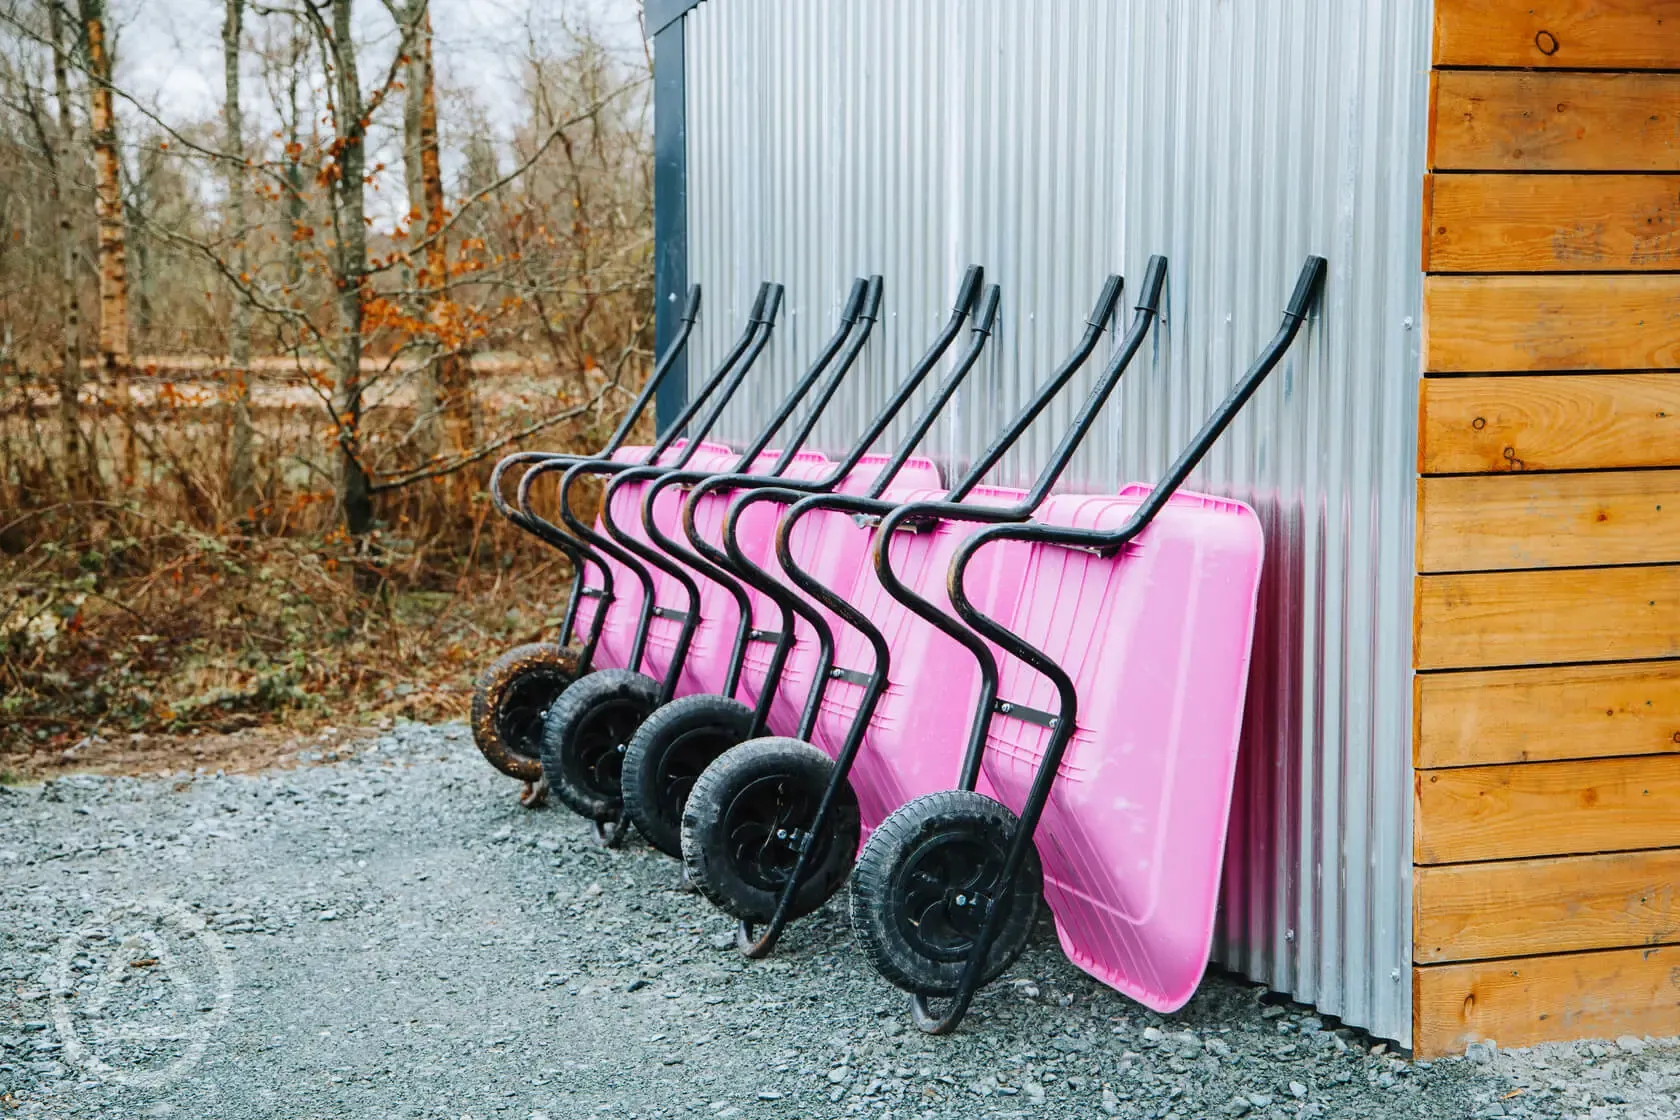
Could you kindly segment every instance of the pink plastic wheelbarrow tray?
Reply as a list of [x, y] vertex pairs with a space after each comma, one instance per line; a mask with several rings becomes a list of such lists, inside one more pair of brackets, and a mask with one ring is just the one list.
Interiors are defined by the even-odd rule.
[[[670, 554], [711, 577], [713, 590], [700, 596], [700, 627], [712, 626], [715, 644], [702, 659], [691, 651], [688, 665], [703, 688], [661, 705], [636, 731], [625, 751], [622, 783], [625, 814], [657, 849], [680, 857], [682, 818], [688, 793], [701, 772], [725, 750], [770, 730], [791, 731], [800, 714], [780, 686], [791, 651], [819, 640], [798, 604], [784, 606], [785, 590], [772, 572], [780, 569], [769, 547], [782, 507], [812, 493], [880, 494], [897, 485], [937, 485], [940, 473], [931, 461], [912, 454], [983, 350], [998, 303], [995, 285], [981, 297], [982, 269], [972, 265], [966, 272], [950, 316], [940, 334], [843, 458], [819, 477], [720, 475], [696, 483], [683, 508], [684, 543], [661, 535], [656, 542]], [[868, 454], [932, 371], [976, 305], [974, 337], [894, 456]], [[829, 541], [823, 551], [805, 558], [818, 566], [854, 570], [862, 548]], [[732, 644], [717, 676], [730, 621], [734, 623]], [[655, 488], [679, 483], [681, 476], [665, 476]]]
[[[791, 543], [807, 517], [820, 538], [873, 537], [876, 552], [886, 538], [900, 558], [936, 581], [973, 523], [1025, 518], [1046, 496], [1090, 424], [1075, 423], [1032, 492], [983, 487], [979, 484], [1086, 362], [1111, 319], [1121, 290], [1120, 277], [1110, 276], [1077, 346], [1024, 409], [949, 491], [897, 495], [897, 501], [824, 495], [805, 499], [789, 510], [778, 533], [778, 558], [791, 581], [826, 610], [818, 621], [841, 620], [834, 661], [811, 666], [817, 710], [807, 741], [768, 738], [745, 743], [723, 756], [697, 783], [685, 820], [684, 857], [696, 886], [740, 921], [738, 943], [749, 956], [768, 954], [786, 923], [815, 909], [843, 883], [863, 835], [891, 810], [919, 793], [952, 785], [964, 754], [952, 727], [962, 727], [979, 681], [974, 662], [952, 641], [907, 610], [874, 579], [878, 565], [863, 564], [828, 581], [802, 569]], [[1155, 316], [1166, 263], [1152, 260], [1135, 319], [1100, 377], [1087, 411], [1101, 404], [1135, 355]], [[926, 520], [924, 532], [881, 535], [871, 523], [902, 508], [938, 509], [949, 521]], [[776, 798], [749, 796], [772, 781], [779, 782]], [[749, 889], [772, 882], [776, 889]]]
[[[1262, 544], [1257, 518], [1242, 504], [1177, 491], [1290, 347], [1324, 283], [1325, 261], [1309, 256], [1273, 339], [1154, 489], [1129, 488], [1114, 498], [1058, 498], [1047, 504], [1038, 523], [993, 525], [969, 537], [955, 553], [948, 576], [951, 614], [906, 590], [894, 593], [969, 649], [982, 671], [959, 788], [921, 797], [897, 809], [872, 835], [854, 870], [850, 916], [866, 954], [887, 979], [911, 992], [914, 1021], [929, 1034], [954, 1030], [981, 985], [1001, 974], [1025, 947], [1042, 884], [1067, 954], [1094, 976], [1159, 1011], [1187, 1002], [1205, 969], [1211, 938], [1252, 635]], [[993, 579], [978, 593], [969, 577], [984, 554], [1001, 546], [1017, 592], [998, 598]], [[928, 1000], [951, 996], [949, 1009], [935, 1014]], [[983, 773], [997, 797], [976, 792]]]
[[[555, 641], [530, 643], [510, 649], [484, 669], [475, 682], [472, 705], [472, 725], [476, 744], [493, 767], [527, 784], [525, 799], [534, 798], [541, 775], [538, 753], [542, 720], [553, 699], [578, 676], [583, 650], [568, 645], [582, 584], [576, 579], [560, 631]], [[691, 287], [680, 316], [678, 333], [659, 357], [648, 380], [602, 448], [592, 456], [523, 451], [500, 459], [491, 475], [489, 490], [494, 508], [516, 526], [567, 553], [580, 577], [585, 566], [584, 557], [571, 540], [528, 510], [508, 504], [501, 489], [505, 474], [514, 467], [528, 469], [541, 462], [568, 465], [576, 462], [624, 457], [647, 461], [658, 455], [657, 448], [625, 447], [625, 441], [677, 364], [676, 360], [684, 351], [699, 311], [701, 291], [698, 285]]]

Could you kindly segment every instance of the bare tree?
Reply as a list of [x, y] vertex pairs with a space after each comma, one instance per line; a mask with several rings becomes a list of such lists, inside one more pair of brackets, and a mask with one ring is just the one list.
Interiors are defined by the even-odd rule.
[[[105, 0], [80, 0], [89, 81], [90, 129], [94, 158], [96, 214], [98, 224], [99, 328], [100, 365], [106, 383], [115, 389], [115, 406], [125, 420], [131, 419], [129, 322], [125, 216], [121, 185], [121, 168], [114, 101], [113, 64]], [[124, 474], [132, 478], [136, 469], [134, 434], [131, 423], [125, 436]]]
[[80, 302], [76, 292], [80, 261], [80, 245], [75, 233], [70, 201], [67, 197], [68, 163], [73, 159], [75, 130], [68, 74], [68, 47], [65, 42], [64, 19], [59, 0], [47, 0], [57, 118], [56, 146], [43, 138], [43, 148], [51, 160], [51, 203], [56, 213], [59, 295], [62, 322], [58, 384], [59, 412], [67, 478], [89, 481], [98, 477], [90, 443], [83, 438], [79, 414], [81, 374]]
[[333, 74], [334, 163], [326, 170], [330, 183], [335, 254], [334, 281], [337, 291], [336, 375], [333, 398], [339, 455], [338, 497], [348, 532], [362, 536], [372, 529], [371, 483], [357, 446], [364, 399], [361, 368], [364, 317], [363, 286], [367, 273], [367, 240], [365, 214], [366, 135], [370, 117], [361, 89], [352, 26], [352, 0], [331, 0], [332, 27], [319, 27]]
[[244, 0], [226, 0], [223, 31], [225, 101], [223, 113], [225, 154], [229, 157], [223, 161], [228, 224], [232, 235], [228, 268], [242, 282], [229, 285], [228, 360], [227, 376], [230, 382], [231, 433], [228, 494], [236, 511], [242, 513], [255, 503], [252, 451], [251, 396], [250, 392], [252, 308], [244, 285], [251, 283], [245, 201], [247, 170], [241, 97], [240, 66]]

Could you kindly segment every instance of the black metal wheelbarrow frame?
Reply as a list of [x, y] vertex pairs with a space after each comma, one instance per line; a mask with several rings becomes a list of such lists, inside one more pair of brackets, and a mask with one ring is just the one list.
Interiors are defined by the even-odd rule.
[[[549, 713], [544, 732], [544, 774], [568, 806], [596, 822], [603, 841], [616, 845], [624, 839], [618, 763], [630, 736], [649, 713], [674, 695], [699, 618], [697, 572], [715, 580], [719, 574], [683, 551], [654, 521], [655, 499], [669, 484], [694, 484], [719, 472], [689, 470], [686, 455], [674, 463], [653, 465], [588, 463], [571, 466], [561, 481], [562, 511], [568, 527], [630, 567], [642, 582], [644, 595], [628, 666], [583, 675]], [[827, 371], [828, 375], [808, 414], [785, 444], [773, 469], [756, 477], [779, 483], [868, 341], [876, 319], [882, 281], [856, 280], [837, 329], [762, 431], [725, 471], [737, 477], [758, 458]], [[567, 499], [572, 485], [584, 473], [616, 474], [604, 498], [601, 521], [606, 536], [578, 520]], [[651, 622], [657, 616], [679, 622], [677, 641], [668, 667], [657, 682], [640, 671]], [[614, 499], [625, 485], [652, 483], [641, 504], [640, 522], [651, 543], [629, 533], [613, 514]], [[673, 579], [688, 597], [687, 611], [658, 605], [650, 567]], [[707, 428], [734, 392], [763, 342], [762, 335], [724, 385], [724, 396], [701, 424]], [[780, 297], [779, 286], [771, 292], [770, 315]], [[725, 578], [716, 580], [733, 593], [738, 592]], [[586, 726], [603, 734], [585, 736]], [[737, 602], [744, 605], [745, 593], [736, 593]]]
[[[898, 600], [963, 645], [979, 663], [982, 684], [967, 745], [958, 789], [972, 793], [977, 785], [990, 724], [997, 709], [998, 668], [987, 639], [1049, 679], [1057, 692], [1058, 708], [1049, 714], [1050, 736], [992, 884], [979, 898], [957, 896], [959, 905], [980, 906], [985, 912], [946, 1012], [935, 1014], [925, 993], [912, 993], [913, 1018], [919, 1029], [932, 1034], [950, 1033], [960, 1023], [988, 970], [997, 971], [993, 951], [1013, 906], [992, 904], [994, 899], [1012, 899], [1065, 752], [1078, 724], [1078, 694], [1071, 674], [1057, 661], [975, 606], [964, 581], [977, 552], [995, 542], [1016, 541], [1082, 550], [1103, 557], [1114, 557], [1150, 525], [1287, 352], [1321, 291], [1327, 267], [1324, 258], [1309, 255], [1302, 268], [1278, 332], [1123, 526], [1113, 531], [1078, 529], [1033, 523], [990, 525], [962, 543], [953, 557], [947, 580], [954, 616], [908, 588], [892, 574], [889, 553], [881, 545], [892, 529], [923, 512], [908, 506], [885, 519], [874, 557], [882, 582]], [[869, 929], [857, 926], [857, 897], [892, 890], [888, 882], [854, 883], [854, 926], [867, 940]], [[1023, 947], [1031, 922], [1018, 922], [1021, 941]], [[914, 802], [894, 813], [915, 813]], [[867, 872], [860, 862], [859, 878]]]
[[[684, 352], [701, 307], [701, 287], [691, 286], [681, 314], [678, 333], [658, 358], [646, 382], [600, 450], [591, 455], [532, 451], [522, 451], [503, 457], [494, 467], [488, 486], [493, 507], [511, 523], [549, 545], [559, 548], [573, 565], [574, 579], [564, 618], [554, 641], [530, 643], [508, 650], [483, 671], [475, 682], [471, 721], [476, 744], [494, 768], [527, 784], [521, 800], [530, 805], [540, 796], [536, 786], [541, 777], [540, 760], [533, 749], [540, 737], [541, 720], [555, 697], [579, 674], [580, 654], [569, 646], [583, 579], [585, 557], [574, 541], [541, 519], [508, 503], [501, 488], [507, 470], [540, 462], [608, 461], [622, 447]], [[654, 458], [663, 453], [667, 444], [658, 444], [649, 455]]]
[[[688, 787], [710, 761], [729, 747], [764, 733], [783, 664], [795, 641], [794, 614], [778, 597], [782, 587], [743, 552], [738, 534], [740, 513], [760, 501], [792, 502], [807, 494], [831, 492], [851, 475], [944, 354], [976, 304], [984, 272], [973, 265], [966, 272], [950, 316], [938, 337], [845, 455], [820, 478], [793, 480], [758, 473], [728, 473], [703, 478], [677, 472], [653, 482], [644, 500], [644, 524], [654, 542], [729, 590], [740, 612], [721, 690], [697, 693], [666, 701], [645, 720], [625, 749], [623, 776], [625, 813], [655, 847], [673, 856], [681, 856], [680, 821]], [[870, 487], [873, 495], [889, 488], [950, 396], [977, 360], [989, 334], [998, 299], [995, 286], [979, 301], [972, 343], [958, 359], [957, 367], [896, 454], [883, 464]], [[652, 504], [663, 489], [688, 484], [693, 486], [682, 508], [682, 524], [689, 548], [659, 530], [651, 521]], [[697, 506], [709, 493], [738, 490], [729, 508], [721, 548], [705, 539], [694, 519]], [[749, 647], [754, 642], [773, 642], [764, 688], [751, 707], [737, 697]], [[778, 630], [754, 630], [748, 593], [742, 583], [764, 591], [782, 607]]]
[[[514, 688], [524, 683], [532, 741], [519, 744], [535, 751], [507, 751], [519, 768], [497, 767], [528, 782], [520, 801], [530, 807], [545, 801], [549, 786], [540, 767], [541, 732], [554, 702], [581, 675], [590, 671], [607, 607], [613, 600], [613, 570], [600, 556], [615, 545], [600, 550], [590, 536], [574, 536], [535, 512], [531, 507], [532, 485], [543, 474], [576, 466], [596, 466], [607, 472], [628, 469], [641, 463], [613, 460], [610, 456], [581, 456], [527, 452], [504, 458], [492, 476], [492, 501], [526, 530], [569, 557], [575, 574], [557, 643], [522, 647], [503, 656], [481, 677], [474, 701], [474, 731], [494, 732], [494, 721]], [[690, 422], [734, 370], [751, 365], [768, 340], [774, 321], [765, 313], [777, 286], [762, 284], [742, 334], [666, 434], [649, 448], [639, 462], [656, 462], [674, 446]], [[635, 404], [644, 411], [659, 384], [672, 370], [679, 345], [686, 345], [698, 305], [698, 287], [692, 291], [679, 337], [667, 351]], [[579, 649], [565, 644], [575, 635], [581, 600], [592, 592], [598, 592], [602, 605]], [[501, 474], [513, 465], [526, 465], [517, 490], [517, 508], [509, 508], [501, 492]], [[689, 456], [698, 448], [739, 379], [724, 390], [720, 403], [699, 425], [684, 454]], [[602, 589], [587, 587], [587, 564], [592, 564], [602, 573]], [[566, 519], [569, 495], [561, 494], [562, 521]], [[628, 420], [620, 426], [627, 432], [632, 421]]]
[[[890, 646], [878, 627], [837, 589], [826, 585], [799, 566], [790, 549], [791, 534], [801, 519], [819, 510], [837, 511], [863, 519], [889, 519], [905, 508], [980, 523], [1025, 519], [1048, 494], [1100, 407], [1134, 357], [1155, 317], [1165, 273], [1165, 259], [1151, 260], [1133, 321], [1090, 395], [1080, 418], [1056, 450], [1051, 463], [1022, 502], [1008, 508], [964, 503], [966, 499], [1087, 361], [1112, 317], [1123, 285], [1117, 275], [1108, 278], [1076, 348], [1047, 379], [1028, 404], [939, 502], [905, 505], [876, 498], [830, 495], [803, 498], [781, 520], [776, 539], [778, 557], [790, 581], [866, 637], [875, 657], [869, 673], [833, 667], [833, 636], [816, 616], [824, 668], [807, 702], [802, 737], [808, 741], [827, 681], [841, 678], [863, 687], [863, 697], [836, 758], [830, 763], [811, 821], [779, 838], [794, 855], [780, 888], [762, 933], [755, 934], [755, 921], [738, 911], [737, 946], [750, 958], [769, 954], [789, 921], [813, 910], [837, 888], [852, 858], [845, 838], [828, 835], [839, 815], [856, 828], [856, 802], [848, 780], [878, 702], [885, 691], [892, 662]], [[696, 826], [694, 846], [685, 841], [684, 854], [692, 878], [716, 901], [726, 902], [728, 892], [707, 890], [713, 847], [722, 842]], [[825, 866], [815, 890], [810, 889], [814, 860], [820, 850]], [[876, 532], [876, 551], [889, 530], [884, 520]]]

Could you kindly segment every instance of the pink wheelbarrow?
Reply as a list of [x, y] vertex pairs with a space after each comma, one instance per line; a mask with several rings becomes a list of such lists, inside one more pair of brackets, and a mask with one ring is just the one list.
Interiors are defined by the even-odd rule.
[[[1325, 261], [1309, 256], [1275, 337], [1154, 488], [1129, 487], [1115, 497], [1059, 497], [1048, 502], [1035, 523], [993, 525], [967, 538], [954, 553], [947, 580], [951, 611], [894, 577], [891, 554], [877, 546], [876, 569], [893, 595], [968, 649], [981, 671], [958, 788], [920, 796], [894, 811], [872, 834], [853, 871], [850, 919], [867, 957], [890, 982], [911, 992], [915, 1023], [929, 1034], [954, 1030], [978, 989], [1013, 964], [1028, 940], [1042, 889], [1069, 958], [1098, 979], [1156, 1010], [1174, 1010], [1189, 999], [1204, 972], [1210, 947], [1252, 638], [1263, 544], [1257, 517], [1241, 503], [1178, 492], [1182, 483], [1288, 350], [1323, 285]], [[882, 541], [919, 511], [906, 506], [882, 522]], [[1002, 572], [978, 589], [970, 574]], [[952, 998], [942, 1014], [931, 1009], [932, 997]]]
[[897, 559], [937, 581], [975, 523], [1025, 518], [1044, 500], [1102, 405], [1134, 357], [1155, 318], [1165, 272], [1165, 260], [1152, 260], [1133, 321], [1102, 373], [1083, 411], [1031, 492], [979, 484], [1084, 365], [1110, 321], [1122, 287], [1118, 276], [1108, 279], [1075, 350], [1042, 385], [1035, 397], [949, 491], [899, 494], [893, 500], [821, 495], [794, 504], [778, 531], [778, 557], [788, 577], [825, 610], [811, 619], [823, 631], [835, 617], [845, 623], [835, 640], [819, 643], [814, 665], [794, 664], [813, 685], [801, 738], [765, 737], [741, 744], [720, 757], [697, 781], [684, 816], [683, 853], [691, 878], [713, 902], [739, 920], [737, 943], [749, 957], [768, 954], [788, 922], [816, 910], [845, 881], [862, 836], [907, 799], [954, 783], [962, 760], [962, 744], [950, 731], [962, 725], [979, 685], [978, 668], [949, 637], [917, 618], [883, 588], [866, 562], [825, 581], [802, 568], [792, 546], [801, 529], [817, 536], [813, 554], [860, 537], [880, 548], [878, 520], [906, 507], [936, 509], [945, 520], [924, 519], [925, 532], [899, 533], [891, 543]]

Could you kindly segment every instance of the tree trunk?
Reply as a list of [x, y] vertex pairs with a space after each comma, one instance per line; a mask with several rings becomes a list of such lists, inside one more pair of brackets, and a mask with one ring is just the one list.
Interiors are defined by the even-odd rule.
[[240, 62], [244, 0], [226, 0], [223, 34], [225, 95], [224, 116], [226, 163], [227, 218], [232, 240], [228, 268], [240, 281], [231, 285], [228, 348], [229, 405], [231, 410], [228, 495], [236, 516], [245, 516], [256, 503], [252, 458], [252, 431], [250, 407], [251, 306], [242, 285], [249, 283], [245, 196], [245, 156], [242, 109], [240, 103]]
[[339, 449], [338, 497], [348, 533], [358, 537], [372, 531], [371, 483], [359, 456], [358, 440], [362, 406], [361, 360], [364, 307], [361, 288], [366, 270], [366, 234], [364, 193], [366, 124], [352, 36], [351, 0], [332, 0], [332, 49], [336, 92], [335, 123], [336, 165], [333, 182], [336, 253], [335, 271], [339, 334], [336, 349], [337, 377], [333, 396]]
[[418, 286], [432, 337], [417, 385], [417, 446], [425, 458], [436, 455], [445, 445], [456, 454], [472, 448], [476, 440], [471, 391], [460, 354], [461, 338], [452, 323], [454, 308], [449, 297], [448, 252], [443, 227], [448, 217], [442, 180], [439, 150], [432, 30], [428, 0], [414, 0], [407, 14], [413, 28], [407, 71], [407, 94], [405, 102], [405, 174], [410, 205], [411, 239], [424, 243]]
[[69, 167], [74, 149], [74, 126], [62, 14], [57, 0], [47, 0], [58, 125], [51, 190], [57, 225], [61, 328], [60, 363], [58, 382], [59, 414], [66, 479], [72, 492], [93, 481], [96, 464], [80, 424], [79, 395], [82, 381], [81, 364], [80, 307], [77, 291], [80, 254], [68, 196]]
[[443, 229], [448, 217], [441, 175], [433, 59], [433, 42], [428, 0], [419, 0], [424, 5], [413, 55], [421, 60], [419, 135], [420, 174], [426, 219], [425, 282], [429, 318], [439, 351], [435, 365], [444, 427], [454, 454], [469, 450], [475, 443], [472, 402], [460, 351], [465, 341], [456, 323], [449, 288], [447, 240]]
[[99, 335], [100, 368], [106, 384], [114, 389], [115, 405], [124, 428], [123, 474], [131, 481], [136, 475], [135, 449], [130, 394], [129, 322], [126, 259], [125, 215], [122, 202], [116, 120], [112, 87], [112, 67], [105, 16], [105, 0], [81, 0], [81, 12], [86, 34], [90, 88], [90, 128], [94, 159], [100, 302]]
[[[418, 243], [424, 235], [430, 211], [424, 168], [426, 91], [432, 89], [429, 0], [414, 0], [401, 16], [412, 28], [405, 69], [404, 131], [404, 169], [409, 211], [409, 244]], [[427, 345], [415, 378], [416, 409], [413, 444], [421, 459], [431, 459], [443, 449], [443, 392], [440, 384], [436, 345]], [[413, 288], [419, 293], [415, 299], [421, 314], [430, 314], [429, 272], [423, 258], [419, 269], [408, 266]], [[431, 134], [434, 149], [436, 137], [435, 100]]]
[[295, 37], [291, 45], [287, 92], [286, 144], [283, 164], [284, 198], [288, 249], [286, 268], [286, 294], [295, 303], [300, 301], [300, 287], [303, 275], [303, 265], [299, 237], [305, 216], [300, 113], [299, 86], [305, 63], [305, 40]]

